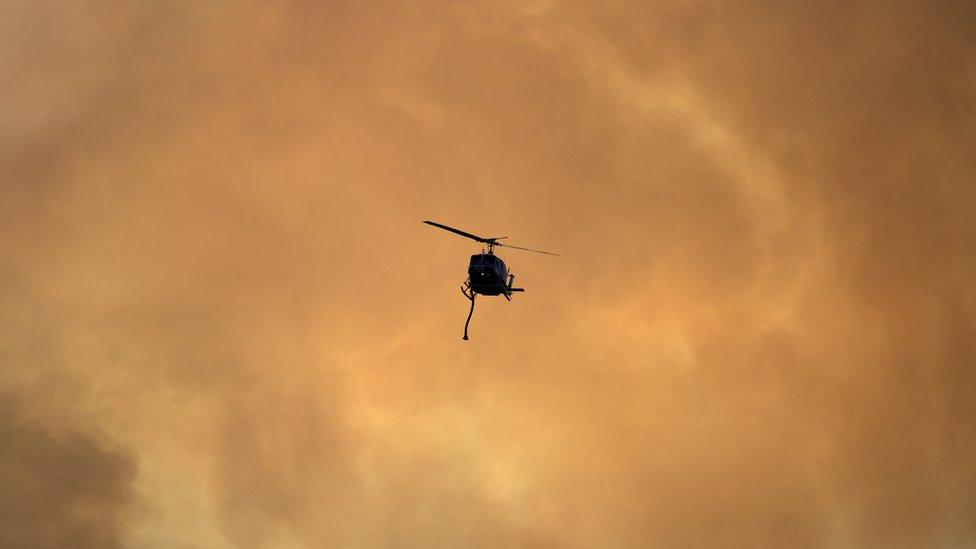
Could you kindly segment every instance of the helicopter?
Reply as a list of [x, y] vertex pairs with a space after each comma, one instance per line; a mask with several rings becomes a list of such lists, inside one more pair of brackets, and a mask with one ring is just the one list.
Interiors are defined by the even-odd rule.
[[445, 230], [487, 245], [487, 252], [484, 248], [480, 253], [471, 256], [468, 269], [468, 279], [461, 285], [461, 293], [472, 302], [464, 328], [463, 340], [468, 340], [468, 326], [473, 312], [476, 295], [493, 296], [503, 295], [509, 302], [514, 292], [525, 292], [524, 288], [513, 287], [515, 277], [506, 266], [503, 260], [498, 256], [494, 254], [494, 247], [504, 247], [555, 256], [555, 253], [512, 245], [498, 242], [508, 237], [499, 237], [485, 238], [445, 225], [426, 219], [423, 223]]

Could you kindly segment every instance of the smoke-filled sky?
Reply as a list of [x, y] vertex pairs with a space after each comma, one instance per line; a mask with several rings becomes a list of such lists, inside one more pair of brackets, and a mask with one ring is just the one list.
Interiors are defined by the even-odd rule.
[[[13, 2], [0, 7], [0, 543], [12, 547], [254, 548], [313, 547], [400, 548], [968, 547], [976, 545], [976, 6], [970, 2], [369, 2]], [[509, 250], [501, 253], [527, 291], [513, 299], [479, 298], [467, 343], [459, 339], [469, 304], [457, 291], [476, 244], [419, 223], [425, 218], [562, 254], [551, 257]]]

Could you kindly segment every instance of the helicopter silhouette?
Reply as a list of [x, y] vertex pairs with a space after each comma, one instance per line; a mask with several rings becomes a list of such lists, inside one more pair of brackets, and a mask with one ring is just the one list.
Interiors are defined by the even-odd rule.
[[508, 237], [499, 237], [485, 238], [451, 227], [435, 222], [426, 219], [423, 223], [451, 232], [487, 245], [487, 252], [483, 249], [480, 253], [471, 256], [468, 269], [468, 279], [461, 285], [461, 293], [472, 302], [464, 329], [463, 340], [468, 340], [468, 326], [473, 312], [476, 295], [494, 296], [503, 295], [510, 302], [513, 292], [525, 292], [524, 288], [513, 287], [515, 277], [506, 266], [503, 260], [493, 252], [496, 246], [557, 256], [558, 254], [498, 242]]

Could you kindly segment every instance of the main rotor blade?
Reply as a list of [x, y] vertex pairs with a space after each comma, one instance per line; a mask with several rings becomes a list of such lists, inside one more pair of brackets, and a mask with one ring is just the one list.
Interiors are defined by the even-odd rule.
[[496, 246], [504, 247], [545, 254], [547, 255], [558, 256], [559, 254], [507, 244], [503, 244], [497, 241], [508, 237], [502, 237], [486, 238], [482, 237], [432, 221], [426, 220], [423, 223], [434, 226], [479, 242]]
[[445, 225], [431, 221], [427, 220], [422, 222], [454, 233], [474, 240], [483, 243], [492, 243], [494, 239], [488, 239], [471, 234]]
[[511, 248], [539, 253], [548, 255], [557, 256], [560, 255], [555, 253], [539, 250], [533, 249], [507, 244], [497, 243], [497, 242], [493, 245], [497, 246]]

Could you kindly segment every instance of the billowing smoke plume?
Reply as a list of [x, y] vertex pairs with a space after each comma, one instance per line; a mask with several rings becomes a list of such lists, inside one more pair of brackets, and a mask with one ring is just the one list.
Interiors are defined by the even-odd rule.
[[[961, 3], [571, 2], [445, 3], [93, 3], [52, 8], [24, 1], [2, 7], [0, 66], [5, 102], [0, 118], [0, 380], [4, 474], [0, 541], [24, 547], [960, 547], [976, 543], [976, 216], [976, 10]], [[459, 340], [468, 302], [457, 294], [473, 244], [419, 223], [424, 218], [562, 253], [558, 258], [508, 251], [502, 255], [527, 291], [512, 302], [479, 298], [467, 344]]]

